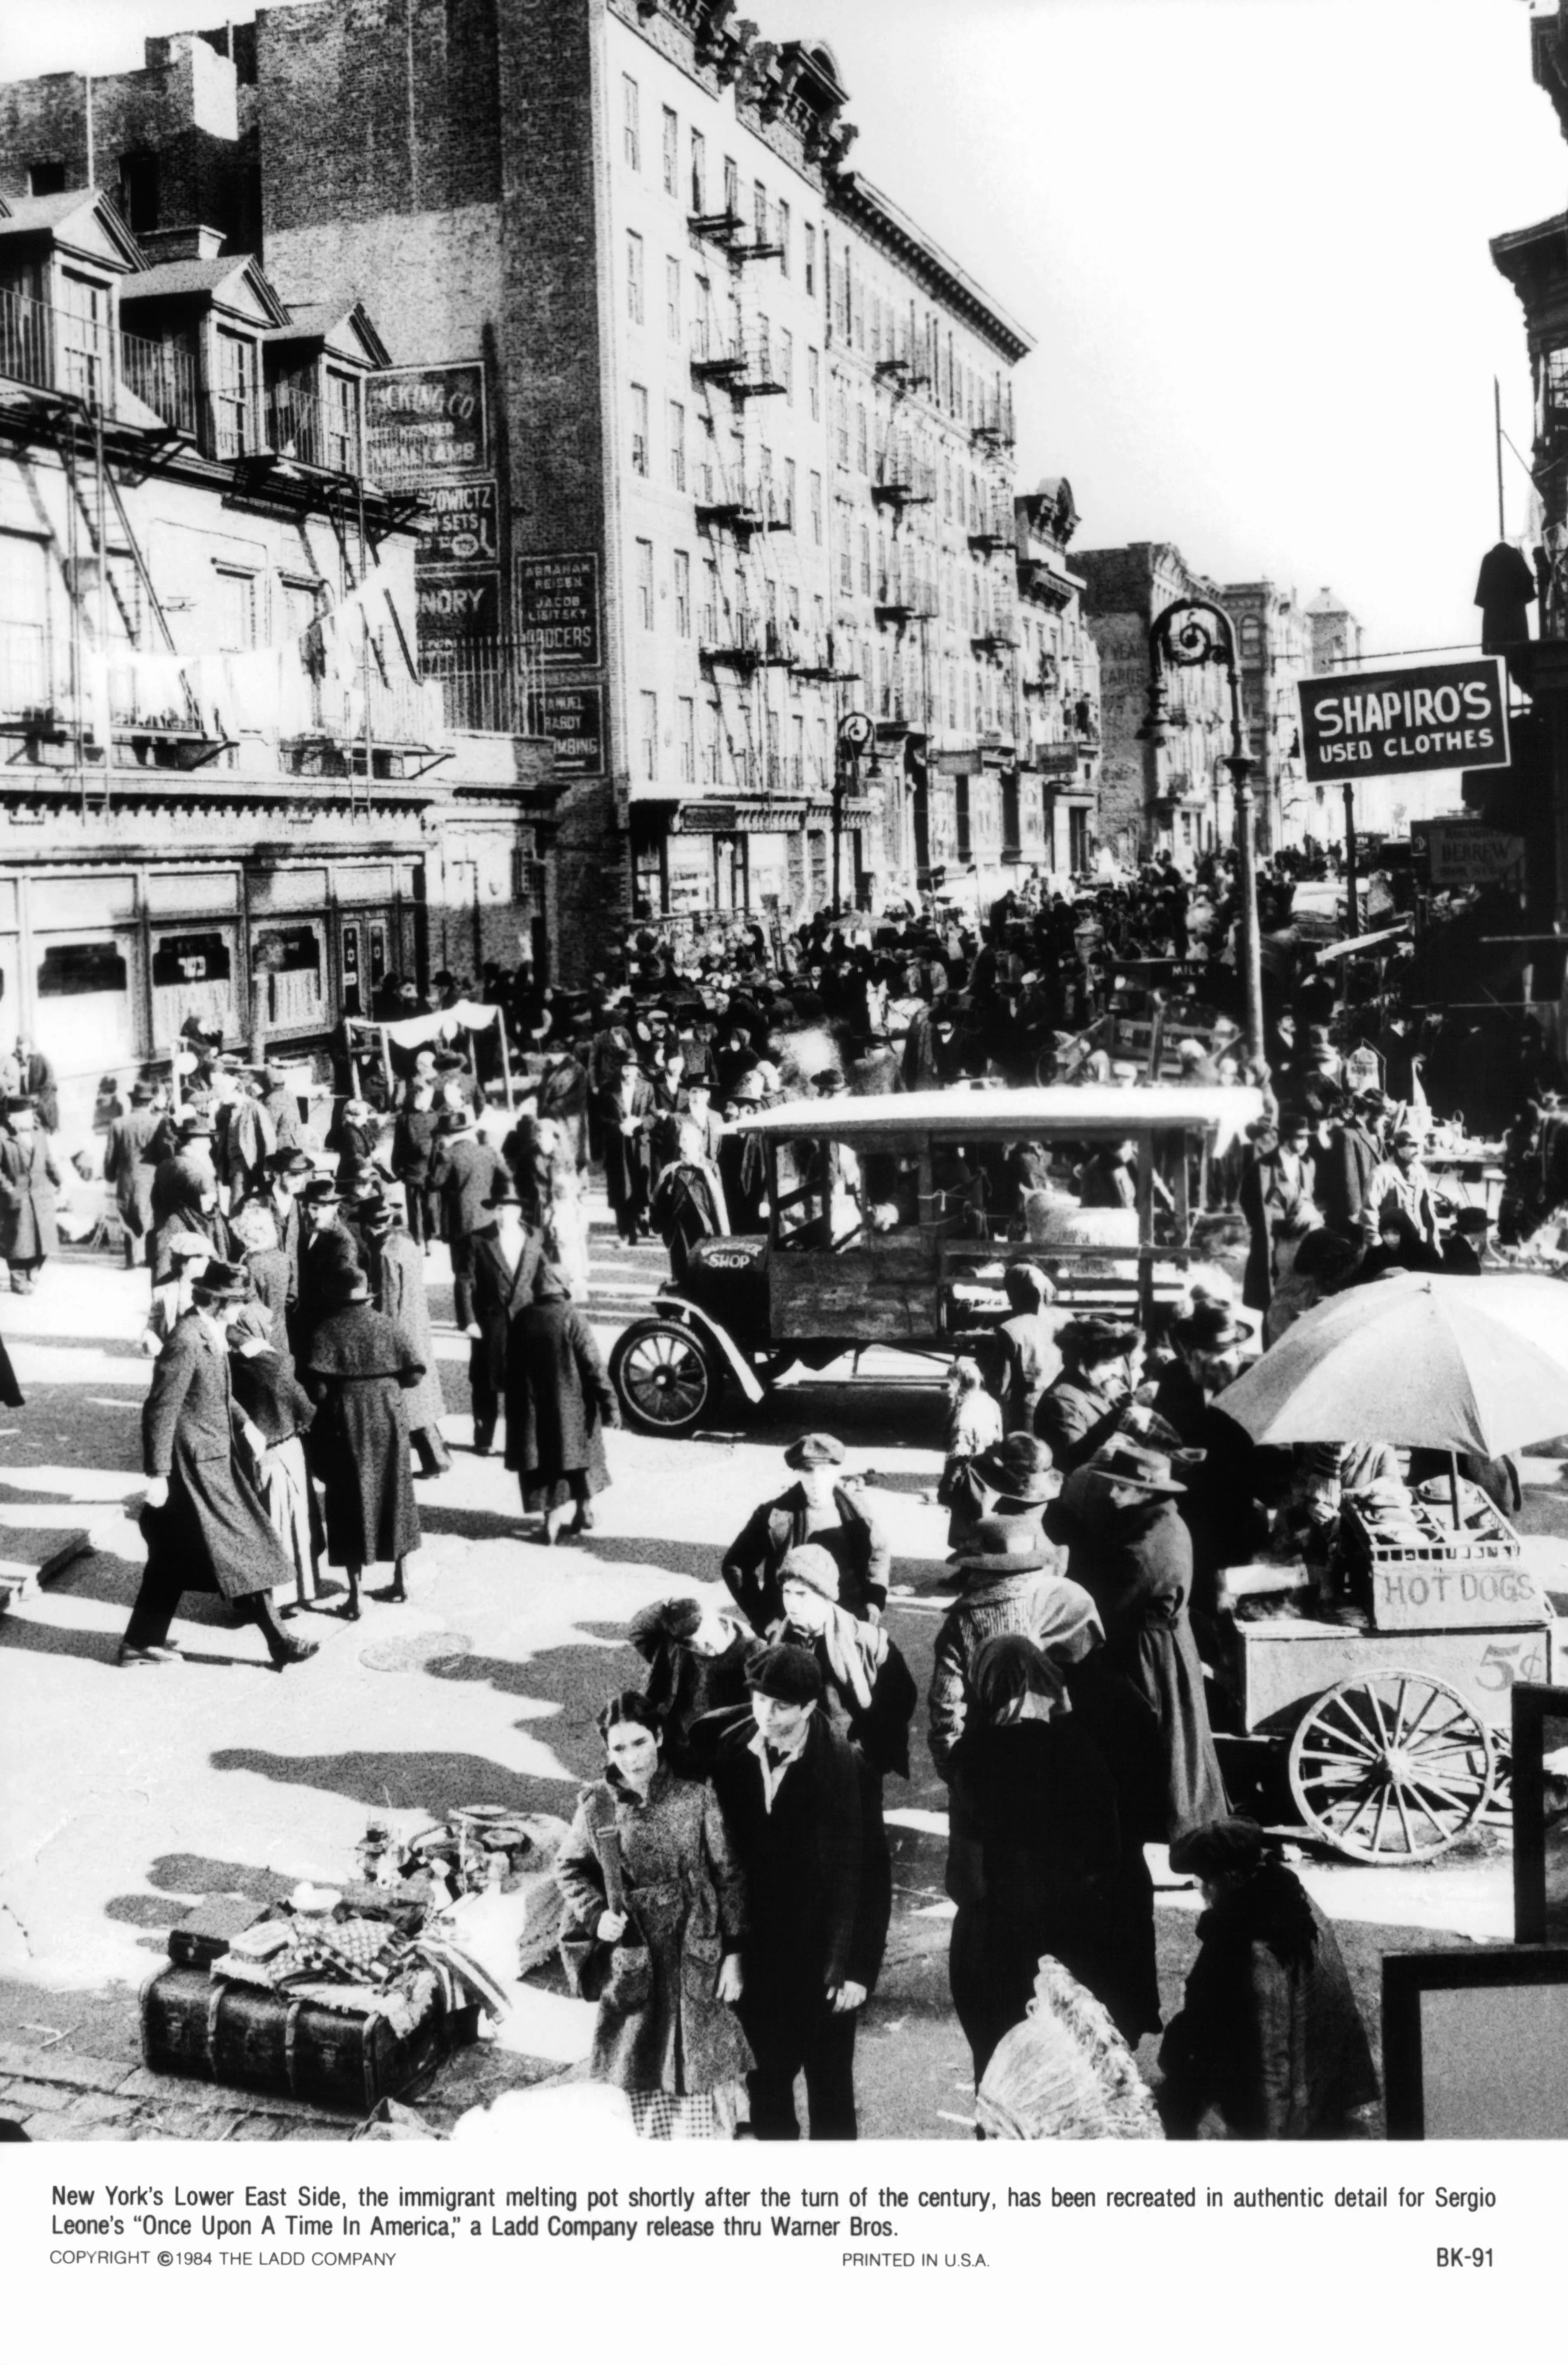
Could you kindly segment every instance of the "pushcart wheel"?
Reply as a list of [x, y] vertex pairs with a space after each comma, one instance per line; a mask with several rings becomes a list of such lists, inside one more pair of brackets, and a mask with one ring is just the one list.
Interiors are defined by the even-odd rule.
[[1288, 1768], [1293, 1797], [1306, 1825], [1340, 1853], [1361, 1862], [1376, 1863], [1428, 1858], [1443, 1852], [1480, 1820], [1492, 1792], [1496, 1764], [1492, 1733], [1461, 1693], [1445, 1682], [1417, 1671], [1394, 1669], [1342, 1681], [1320, 1697], [1305, 1716], [1291, 1743]]
[[609, 1372], [628, 1426], [644, 1432], [675, 1438], [689, 1436], [713, 1412], [720, 1392], [721, 1377], [701, 1339], [679, 1323], [654, 1318], [634, 1323], [621, 1336], [610, 1354]]
[[1494, 1751], [1493, 1778], [1484, 1814], [1486, 1823], [1506, 1828], [1511, 1827], [1513, 1808], [1513, 1765], [1511, 1732], [1507, 1727], [1493, 1726], [1490, 1730]]

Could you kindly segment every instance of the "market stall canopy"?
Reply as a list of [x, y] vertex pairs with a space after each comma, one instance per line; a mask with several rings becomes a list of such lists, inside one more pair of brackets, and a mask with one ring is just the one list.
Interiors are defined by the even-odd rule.
[[1568, 1430], [1568, 1291], [1559, 1281], [1493, 1272], [1477, 1277], [1397, 1273], [1350, 1290], [1310, 1310], [1215, 1402], [1259, 1443], [1380, 1441], [1490, 1457]]
[[351, 1026], [375, 1031], [401, 1048], [416, 1048], [437, 1040], [451, 1041], [458, 1032], [481, 1033], [495, 1026], [503, 1014], [499, 1006], [460, 1001], [449, 1008], [417, 1018], [386, 1022], [372, 1021], [350, 1021]]
[[850, 1141], [861, 1136], [923, 1135], [964, 1142], [984, 1139], [1014, 1140], [1055, 1137], [1066, 1139], [1113, 1138], [1183, 1129], [1212, 1132], [1221, 1150], [1265, 1115], [1262, 1094], [1251, 1086], [1070, 1085], [994, 1092], [983, 1088], [788, 1102], [745, 1120], [739, 1131], [799, 1138], [823, 1138]]
[[1373, 947], [1386, 945], [1410, 933], [1414, 922], [1406, 918], [1390, 927], [1367, 935], [1342, 938], [1318, 948], [1316, 956], [1319, 965], [1349, 955], [1359, 957]]

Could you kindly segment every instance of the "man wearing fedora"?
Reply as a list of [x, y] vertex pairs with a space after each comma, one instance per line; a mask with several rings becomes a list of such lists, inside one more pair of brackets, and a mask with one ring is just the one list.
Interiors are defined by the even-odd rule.
[[453, 1467], [440, 1425], [444, 1407], [425, 1285], [423, 1255], [401, 1221], [392, 1199], [379, 1195], [362, 1204], [360, 1213], [361, 1254], [371, 1286], [371, 1299], [375, 1311], [399, 1326], [411, 1341], [423, 1373], [406, 1398], [410, 1441], [420, 1463], [420, 1474], [430, 1480], [443, 1474]]
[[146, 1261], [147, 1243], [152, 1228], [151, 1189], [155, 1169], [148, 1154], [161, 1120], [154, 1105], [155, 1087], [143, 1076], [132, 1084], [129, 1109], [110, 1122], [106, 1138], [103, 1171], [105, 1181], [114, 1192], [120, 1220], [126, 1266], [132, 1269]]
[[342, 1217], [342, 1201], [336, 1185], [324, 1178], [312, 1178], [300, 1194], [301, 1228], [298, 1290], [291, 1319], [291, 1338], [297, 1362], [302, 1362], [315, 1329], [339, 1302], [334, 1295], [336, 1275], [346, 1270], [359, 1270], [362, 1262], [358, 1242]]
[[485, 1457], [491, 1450], [505, 1395], [510, 1326], [532, 1304], [543, 1257], [543, 1231], [526, 1222], [518, 1183], [504, 1167], [498, 1170], [481, 1212], [485, 1219], [475, 1239], [472, 1317], [467, 1334], [471, 1341], [469, 1373], [475, 1454]]
[[886, 1603], [890, 1561], [887, 1541], [851, 1486], [834, 1475], [842, 1469], [846, 1450], [838, 1440], [819, 1431], [802, 1437], [785, 1452], [786, 1466], [798, 1474], [783, 1494], [758, 1506], [723, 1558], [722, 1577], [746, 1621], [759, 1633], [767, 1631], [784, 1613], [778, 1576], [786, 1554], [796, 1546], [812, 1541], [828, 1551], [839, 1569], [839, 1604], [857, 1619], [879, 1619]]
[[1188, 1614], [1194, 1586], [1192, 1538], [1178, 1508], [1187, 1490], [1174, 1476], [1170, 1457], [1126, 1436], [1115, 1436], [1081, 1469], [1046, 1514], [1047, 1532], [1069, 1547], [1068, 1574], [1090, 1594], [1104, 1633], [1107, 1664], [1128, 1677], [1157, 1713], [1163, 1753], [1165, 1840], [1228, 1810], [1209, 1721], [1202, 1668]]
[[477, 1132], [474, 1112], [465, 1104], [447, 1113], [430, 1169], [431, 1192], [440, 1200], [444, 1235], [450, 1246], [455, 1324], [465, 1332], [473, 1320], [473, 1274], [476, 1233], [490, 1219], [484, 1205], [501, 1167], [501, 1154]]
[[750, 1711], [719, 1743], [712, 1777], [746, 1882], [749, 1919], [742, 1945], [743, 1986], [739, 2013], [756, 2062], [749, 2079], [753, 2136], [763, 2141], [798, 2140], [795, 2077], [804, 2071], [811, 2140], [854, 2140], [857, 2135], [853, 2071], [857, 2017], [876, 1983], [888, 1924], [864, 1876], [863, 1768], [822, 1715], [823, 1678], [814, 1655], [789, 1645], [773, 1645], [752, 1653], [745, 1668]]
[[1383, 1157], [1381, 1125], [1389, 1106], [1381, 1091], [1366, 1090], [1354, 1094], [1348, 1107], [1330, 1131], [1327, 1154], [1321, 1164], [1319, 1181], [1326, 1220], [1337, 1232], [1362, 1246], [1377, 1239], [1377, 1206], [1372, 1196], [1372, 1182]]
[[[274, 1587], [292, 1586], [294, 1575], [263, 1503], [235, 1446], [245, 1428], [231, 1392], [227, 1322], [250, 1294], [248, 1277], [234, 1264], [213, 1259], [193, 1286], [191, 1308], [180, 1317], [156, 1361], [142, 1418], [144, 1470], [149, 1480], [140, 1523], [149, 1552], [146, 1567], [118, 1656], [123, 1666], [147, 1666], [181, 1658], [167, 1636], [182, 1595], [187, 1590], [218, 1592], [262, 1631], [273, 1664], [280, 1669], [313, 1656], [319, 1645], [291, 1641], [278, 1623], [270, 1597]], [[265, 1442], [252, 1430], [250, 1442], [259, 1461]]]

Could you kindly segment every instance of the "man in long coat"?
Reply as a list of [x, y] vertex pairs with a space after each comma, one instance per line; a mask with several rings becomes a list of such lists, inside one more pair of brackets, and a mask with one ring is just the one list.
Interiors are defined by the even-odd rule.
[[406, 1599], [406, 1558], [420, 1545], [420, 1534], [410, 1474], [407, 1395], [423, 1375], [424, 1366], [404, 1328], [373, 1309], [368, 1277], [361, 1269], [339, 1264], [327, 1286], [330, 1310], [313, 1331], [300, 1359], [300, 1376], [319, 1412], [309, 1433], [309, 1459], [324, 1491], [329, 1559], [346, 1570], [350, 1597], [339, 1614], [352, 1620], [360, 1617], [360, 1580], [364, 1568], [379, 1562], [393, 1564], [394, 1580], [382, 1597]]
[[652, 1185], [652, 1135], [657, 1114], [653, 1087], [647, 1077], [630, 1060], [599, 1099], [599, 1118], [603, 1142], [606, 1192], [622, 1239], [630, 1245], [649, 1232], [649, 1201]]
[[56, 1195], [62, 1181], [46, 1132], [40, 1128], [34, 1103], [26, 1097], [9, 1104], [6, 1126], [0, 1133], [0, 1252], [9, 1267], [11, 1291], [29, 1295], [46, 1258], [57, 1250]]
[[298, 1297], [302, 1226], [300, 1199], [315, 1174], [309, 1157], [297, 1146], [286, 1149], [281, 1146], [269, 1161], [269, 1180], [263, 1201], [274, 1216], [278, 1246], [290, 1262], [290, 1281], [286, 1304], [292, 1308]]
[[43, 1132], [51, 1134], [59, 1130], [61, 1122], [57, 1078], [52, 1064], [47, 1057], [36, 1050], [28, 1037], [18, 1035], [17, 1048], [19, 1094], [33, 1101], [37, 1110], [39, 1127]]
[[152, 1230], [151, 1194], [155, 1167], [148, 1153], [162, 1119], [153, 1105], [154, 1086], [142, 1078], [132, 1086], [130, 1110], [110, 1123], [106, 1138], [103, 1177], [114, 1191], [124, 1236], [126, 1265], [131, 1268], [146, 1261], [148, 1240]]
[[787, 1552], [808, 1541], [826, 1548], [840, 1571], [839, 1605], [859, 1619], [879, 1619], [886, 1602], [890, 1564], [890, 1545], [856, 1493], [830, 1474], [844, 1463], [845, 1447], [835, 1438], [813, 1432], [797, 1440], [785, 1453], [786, 1465], [800, 1474], [785, 1493], [758, 1506], [725, 1555], [721, 1574], [745, 1620], [760, 1634], [775, 1625], [784, 1613], [778, 1574]]
[[544, 1516], [544, 1543], [554, 1545], [565, 1525], [567, 1507], [576, 1505], [573, 1532], [582, 1532], [594, 1525], [588, 1499], [610, 1484], [602, 1432], [620, 1424], [619, 1407], [593, 1333], [581, 1311], [570, 1302], [569, 1285], [555, 1267], [541, 1263], [532, 1303], [514, 1315], [507, 1340], [505, 1398], [507, 1423], [506, 1464], [517, 1474], [525, 1511]]
[[485, 1205], [501, 1166], [500, 1153], [478, 1135], [472, 1109], [465, 1105], [447, 1114], [430, 1169], [430, 1188], [441, 1202], [442, 1228], [450, 1249], [454, 1291], [454, 1322], [465, 1332], [473, 1321], [474, 1236], [492, 1220]]
[[804, 2070], [812, 2140], [854, 2140], [857, 2132], [852, 2067], [858, 2016], [877, 1979], [887, 1928], [872, 1886], [864, 1879], [863, 1773], [849, 1744], [834, 1732], [822, 1711], [823, 1678], [812, 1653], [784, 1644], [757, 1651], [745, 1668], [752, 1713], [719, 1743], [712, 1777], [747, 1885], [752, 1917], [743, 1945], [742, 2023], [757, 2061], [749, 2081], [754, 2137], [791, 2141], [799, 2135], [793, 2092], [796, 2075]]
[[316, 1328], [342, 1302], [335, 1294], [341, 1274], [362, 1267], [359, 1244], [341, 1217], [342, 1203], [334, 1184], [315, 1180], [307, 1185], [300, 1201], [302, 1219], [297, 1296], [290, 1316], [290, 1333], [297, 1362], [301, 1362]]
[[391, 1152], [392, 1172], [405, 1188], [409, 1225], [412, 1237], [427, 1250], [439, 1230], [439, 1204], [431, 1187], [431, 1168], [446, 1108], [438, 1088], [435, 1053], [423, 1047], [416, 1054], [414, 1073], [404, 1090], [394, 1126]]
[[250, 1452], [259, 1461], [264, 1447], [253, 1435], [246, 1445], [231, 1390], [226, 1321], [248, 1294], [248, 1281], [239, 1267], [216, 1261], [208, 1265], [155, 1363], [142, 1418], [144, 1470], [150, 1481], [140, 1524], [149, 1549], [146, 1568], [119, 1651], [120, 1664], [144, 1666], [181, 1657], [168, 1642], [169, 1627], [185, 1590], [217, 1591], [262, 1629], [274, 1666], [280, 1668], [313, 1656], [319, 1645], [291, 1641], [276, 1621], [270, 1597], [274, 1587], [292, 1584], [293, 1574], [245, 1461]]
[[543, 1251], [542, 1232], [524, 1224], [519, 1188], [509, 1173], [498, 1172], [485, 1206], [490, 1220], [475, 1240], [474, 1300], [469, 1373], [473, 1424], [473, 1451], [478, 1455], [487, 1454], [493, 1444], [506, 1386], [509, 1337], [513, 1321], [532, 1304]]
[[425, 1478], [440, 1476], [453, 1467], [440, 1427], [444, 1406], [436, 1362], [421, 1252], [406, 1228], [398, 1222], [391, 1202], [379, 1198], [361, 1204], [360, 1218], [364, 1254], [375, 1308], [407, 1332], [423, 1366], [423, 1374], [406, 1399], [410, 1438]]

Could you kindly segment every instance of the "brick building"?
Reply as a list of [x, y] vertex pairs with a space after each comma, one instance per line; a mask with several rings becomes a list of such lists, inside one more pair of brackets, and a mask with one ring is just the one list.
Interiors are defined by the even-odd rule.
[[1301, 844], [1309, 835], [1320, 842], [1341, 835], [1340, 818], [1305, 781], [1301, 754], [1297, 684], [1314, 670], [1312, 620], [1295, 594], [1267, 580], [1225, 585], [1218, 595], [1237, 631], [1243, 711], [1252, 754], [1257, 836], [1260, 853]]
[[442, 686], [420, 678], [415, 646], [415, 535], [399, 503], [365, 483], [361, 456], [364, 387], [387, 358], [370, 317], [358, 305], [290, 312], [253, 256], [170, 238], [151, 263], [108, 197], [82, 186], [0, 197], [0, 1038], [28, 1031], [60, 1072], [67, 1126], [82, 1122], [100, 1075], [164, 1055], [187, 1018], [275, 1050], [321, 1055], [340, 1014], [364, 1012], [385, 979], [515, 958], [544, 925], [537, 851], [549, 814], [546, 750], [508, 734], [454, 731]]
[[[740, 907], [793, 914], [828, 897], [839, 717], [856, 708], [874, 716], [878, 738], [842, 806], [845, 891], [873, 899], [970, 865], [979, 889], [1048, 851], [1047, 774], [1022, 761], [1012, 373], [1031, 342], [972, 277], [847, 163], [846, 91], [825, 45], [764, 41], [721, 0], [323, 0], [261, 11], [254, 24], [150, 43], [143, 70], [93, 84], [93, 179], [129, 207], [148, 257], [184, 252], [198, 225], [221, 252], [256, 252], [285, 306], [300, 310], [361, 297], [385, 336], [393, 365], [371, 382], [371, 480], [425, 504], [417, 559], [421, 655], [469, 721], [540, 730], [554, 746], [552, 887], [562, 969], [584, 973], [631, 904], [690, 915]], [[0, 92], [0, 190], [87, 179], [88, 107], [81, 77], [57, 76]]]

